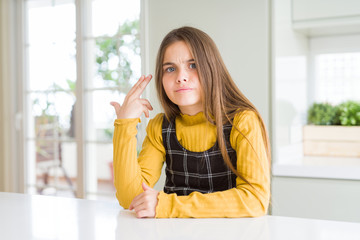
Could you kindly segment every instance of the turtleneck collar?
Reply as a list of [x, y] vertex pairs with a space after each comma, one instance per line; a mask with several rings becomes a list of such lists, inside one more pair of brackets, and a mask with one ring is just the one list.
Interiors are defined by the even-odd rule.
[[178, 119], [179, 120], [185, 125], [191, 125], [205, 123], [207, 122], [207, 120], [204, 114], [204, 112], [200, 112], [196, 114], [191, 116], [189, 115], [180, 113], [180, 115]]

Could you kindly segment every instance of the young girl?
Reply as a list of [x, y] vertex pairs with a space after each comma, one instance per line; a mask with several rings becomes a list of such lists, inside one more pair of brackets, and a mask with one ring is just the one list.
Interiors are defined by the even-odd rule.
[[[191, 27], [182, 27], [167, 34], [162, 42], [157, 56], [155, 80], [159, 99], [165, 112], [157, 115], [147, 125], [147, 135], [143, 143], [141, 151], [137, 159], [136, 143], [137, 125], [143, 112], [149, 118], [149, 111], [153, 109], [149, 101], [140, 97], [152, 76], [142, 76], [129, 92], [121, 107], [117, 102], [112, 102], [116, 112], [114, 139], [114, 168], [116, 195], [121, 206], [135, 211], [137, 217], [154, 217], [158, 218], [187, 217], [205, 218], [212, 217], [252, 217], [261, 216], [267, 213], [270, 193], [270, 153], [267, 133], [262, 118], [256, 109], [237, 87], [228, 72], [214, 42], [206, 33]], [[166, 162], [166, 179], [164, 190], [159, 192], [152, 188], [159, 179], [164, 162]]]

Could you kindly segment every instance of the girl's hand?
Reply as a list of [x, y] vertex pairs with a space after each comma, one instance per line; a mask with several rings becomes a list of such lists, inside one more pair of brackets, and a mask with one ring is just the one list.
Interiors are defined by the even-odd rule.
[[150, 103], [147, 99], [141, 99], [140, 97], [146, 87], [152, 78], [149, 74], [147, 77], [141, 76], [137, 83], [133, 86], [126, 96], [122, 105], [116, 102], [109, 103], [115, 108], [117, 119], [135, 118], [139, 118], [143, 112], [148, 119], [149, 116], [149, 110], [153, 110], [153, 109]]
[[142, 183], [142, 188], [145, 191], [134, 198], [130, 205], [129, 210], [134, 210], [138, 218], [151, 217], [151, 218], [155, 217], [156, 212], [156, 208], [158, 201], [157, 196], [158, 198], [159, 192], [148, 186], [144, 183]]

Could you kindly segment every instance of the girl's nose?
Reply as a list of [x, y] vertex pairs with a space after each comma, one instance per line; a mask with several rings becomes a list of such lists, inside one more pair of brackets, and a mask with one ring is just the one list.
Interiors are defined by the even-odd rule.
[[177, 83], [186, 82], [188, 81], [188, 78], [186, 77], [180, 77], [178, 78], [177, 79]]
[[188, 81], [188, 73], [187, 75], [186, 71], [183, 70], [178, 72], [180, 73], [177, 75], [177, 79], [176, 81], [177, 83], [186, 82]]

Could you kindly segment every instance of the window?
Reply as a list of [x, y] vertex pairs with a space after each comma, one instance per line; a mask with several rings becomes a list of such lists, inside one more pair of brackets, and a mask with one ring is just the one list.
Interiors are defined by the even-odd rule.
[[360, 100], [360, 52], [346, 52], [344, 53], [327, 53], [315, 55], [315, 61], [314, 65], [315, 75], [315, 102], [328, 102], [334, 104], [339, 104], [350, 99], [353, 100]]
[[88, 0], [84, 1], [66, 0], [24, 0], [26, 19], [25, 64], [27, 69], [24, 87], [26, 107], [25, 112], [25, 140], [26, 152], [25, 157], [27, 191], [33, 193], [93, 198], [114, 197], [114, 191], [112, 175], [112, 135], [115, 112], [108, 102], [115, 101], [122, 102], [127, 92], [140, 76], [141, 72], [140, 41], [140, 1], [110, 0]]

